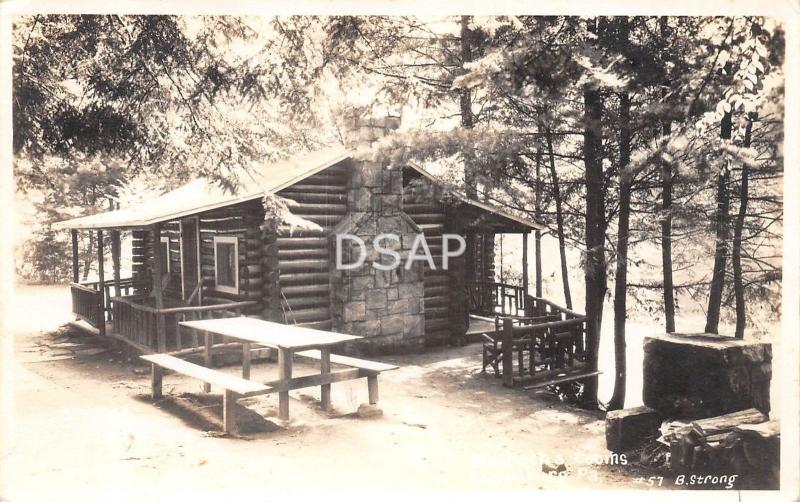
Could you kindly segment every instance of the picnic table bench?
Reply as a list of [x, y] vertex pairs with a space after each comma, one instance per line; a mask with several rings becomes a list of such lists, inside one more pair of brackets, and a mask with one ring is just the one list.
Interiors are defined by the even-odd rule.
[[[160, 398], [164, 368], [204, 381], [204, 392], [210, 392], [210, 385], [222, 387], [225, 391], [223, 401], [223, 423], [226, 432], [235, 433], [235, 402], [240, 398], [279, 392], [279, 419], [289, 420], [289, 390], [317, 386], [321, 387], [321, 408], [330, 411], [330, 387], [332, 383], [362, 378], [367, 378], [369, 403], [374, 405], [379, 401], [377, 377], [382, 371], [396, 370], [398, 366], [346, 356], [331, 354], [332, 347], [361, 337], [275, 323], [247, 317], [180, 322], [180, 324], [203, 332], [205, 336], [205, 367], [185, 361], [169, 354], [154, 354], [140, 357], [152, 364], [152, 394], [154, 399]], [[211, 369], [212, 334], [239, 340], [242, 344], [242, 378]], [[250, 381], [250, 352], [251, 344], [278, 349], [279, 379], [261, 384]], [[320, 373], [292, 378], [292, 363], [293, 355], [320, 361]], [[331, 363], [349, 367], [341, 370], [331, 371]]]

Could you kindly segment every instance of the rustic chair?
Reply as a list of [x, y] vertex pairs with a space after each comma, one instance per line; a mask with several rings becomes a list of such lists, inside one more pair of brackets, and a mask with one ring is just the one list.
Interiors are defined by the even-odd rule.
[[[491, 366], [496, 377], [501, 377], [501, 371], [500, 366], [502, 359], [503, 352], [502, 335], [502, 318], [499, 316], [495, 316], [495, 328], [494, 337], [486, 333], [481, 334], [484, 340], [482, 351], [482, 372], [486, 372], [486, 367]], [[524, 372], [525, 353], [528, 353], [529, 367], [533, 369], [535, 354], [536, 351], [541, 350], [539, 337], [515, 339], [510, 350], [517, 355], [520, 374]], [[530, 325], [555, 320], [553, 316], [540, 316], [536, 317], [514, 316], [505, 316], [513, 319], [514, 324], [519, 325]]]

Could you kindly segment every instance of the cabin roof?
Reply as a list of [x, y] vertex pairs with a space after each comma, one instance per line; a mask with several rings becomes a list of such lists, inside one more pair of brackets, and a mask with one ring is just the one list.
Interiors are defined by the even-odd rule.
[[[200, 213], [206, 211], [262, 198], [268, 193], [276, 193], [321, 171], [352, 157], [352, 153], [343, 147], [333, 147], [294, 157], [280, 162], [259, 166], [243, 176], [238, 190], [233, 193], [224, 190], [210, 178], [199, 178], [153, 199], [131, 207], [76, 218], [55, 223], [53, 229], [119, 229], [140, 228]], [[487, 230], [504, 231], [526, 231], [530, 229], [546, 229], [541, 223], [515, 215], [489, 203], [477, 201], [457, 192], [450, 192], [467, 211], [473, 212], [476, 226]], [[441, 185], [441, 181], [419, 166], [409, 165], [415, 170], [436, 184]]]
[[334, 147], [295, 157], [280, 162], [259, 166], [242, 176], [241, 185], [235, 193], [223, 190], [217, 183], [207, 178], [199, 178], [153, 199], [131, 207], [63, 221], [54, 224], [55, 229], [80, 229], [139, 228], [195, 214], [214, 209], [262, 198], [266, 193], [275, 193], [350, 157], [350, 153], [342, 147]]
[[[515, 215], [501, 208], [489, 203], [479, 201], [472, 199], [461, 193], [454, 191], [448, 193], [469, 210], [474, 213], [475, 219], [474, 218], [476, 228], [482, 227], [489, 230], [495, 230], [499, 232], [511, 230], [516, 231], [527, 231], [528, 229], [545, 230], [546, 226], [536, 221], [530, 219]], [[442, 181], [421, 167], [412, 163], [407, 166], [416, 171], [432, 182], [438, 185], [443, 185]]]

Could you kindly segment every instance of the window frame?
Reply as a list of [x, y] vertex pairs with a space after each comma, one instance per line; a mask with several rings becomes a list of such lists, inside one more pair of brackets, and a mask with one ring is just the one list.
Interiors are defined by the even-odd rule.
[[170, 237], [166, 236], [161, 235], [160, 238], [160, 244], [166, 244], [166, 252], [162, 253], [166, 259], [166, 269], [161, 270], [162, 275], [171, 273], [170, 244], [171, 246]]
[[[219, 235], [213, 237], [214, 265], [214, 290], [221, 292], [235, 294], [239, 294], [239, 270], [238, 265], [239, 247], [238, 236], [217, 236]], [[219, 273], [218, 248], [218, 244], [233, 244], [234, 250], [233, 252], [236, 259], [233, 272], [234, 282], [234, 286], [220, 285], [218, 279]]]

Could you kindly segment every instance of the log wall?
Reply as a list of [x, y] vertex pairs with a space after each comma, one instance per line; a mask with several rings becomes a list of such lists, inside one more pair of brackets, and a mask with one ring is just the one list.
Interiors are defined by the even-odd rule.
[[[274, 277], [267, 271], [265, 295], [273, 301], [280, 300], [285, 322], [323, 330], [331, 329], [331, 296], [329, 268], [333, 259], [328, 244], [328, 234], [347, 212], [347, 192], [351, 166], [345, 161], [305, 179], [277, 194], [294, 202], [290, 209], [293, 213], [321, 226], [321, 230], [305, 230], [293, 229], [284, 223], [278, 226], [266, 225], [263, 237], [270, 268], [277, 265], [279, 272], [277, 289], [274, 283]], [[270, 317], [276, 314], [273, 308]], [[273, 256], [277, 251], [277, 261]]]
[[[253, 300], [261, 302], [263, 294], [262, 285], [263, 281], [262, 272], [262, 246], [261, 226], [264, 221], [264, 211], [262, 200], [256, 200], [205, 212], [199, 215], [200, 239], [200, 268], [202, 280], [202, 298], [205, 305], [220, 303], [227, 301], [238, 301]], [[215, 290], [214, 253], [213, 238], [220, 235], [237, 237], [238, 245], [239, 275], [239, 290], [237, 294]], [[255, 308], [251, 313], [257, 313], [261, 308]], [[178, 281], [178, 293], [181, 285]]]
[[436, 268], [432, 269], [428, 264], [424, 262], [424, 293], [425, 333], [426, 343], [430, 344], [450, 337], [449, 319], [449, 274], [441, 268], [442, 262], [442, 236], [444, 232], [446, 215], [444, 206], [438, 198], [433, 185], [420, 177], [413, 184], [404, 186], [403, 201], [403, 209], [420, 228], [423, 232], [428, 243]]

